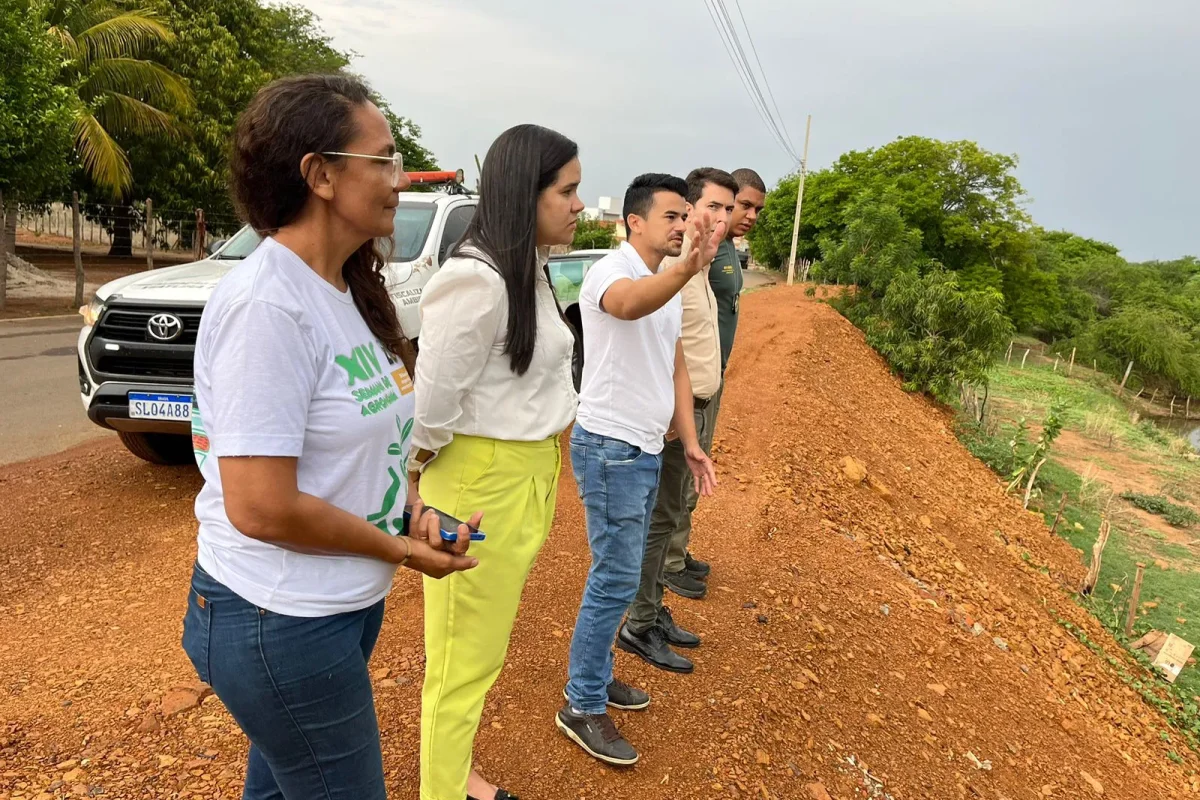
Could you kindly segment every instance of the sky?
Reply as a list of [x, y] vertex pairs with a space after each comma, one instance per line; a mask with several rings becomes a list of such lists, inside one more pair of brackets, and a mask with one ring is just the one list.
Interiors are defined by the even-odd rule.
[[[796, 153], [802, 149], [806, 114], [813, 115], [809, 169], [822, 169], [846, 151], [876, 147], [904, 135], [974, 140], [987, 150], [1019, 156], [1018, 177], [1027, 193], [1027, 209], [1038, 224], [1114, 243], [1131, 261], [1200, 255], [1200, 4], [1197, 0], [777, 0], [724, 0], [753, 63], [750, 41], [740, 29], [739, 6]], [[475, 154], [482, 159], [494, 137], [510, 126], [530, 121], [553, 128], [578, 141], [583, 172], [582, 199], [590, 207], [603, 195], [620, 198], [631, 177], [650, 170], [684, 175], [695, 166], [754, 167], [770, 186], [798, 166], [774, 140], [750, 102], [702, 0], [305, 0], [336, 47], [356, 54], [353, 64], [401, 115], [414, 119], [443, 169], [465, 168], [472, 186]]]

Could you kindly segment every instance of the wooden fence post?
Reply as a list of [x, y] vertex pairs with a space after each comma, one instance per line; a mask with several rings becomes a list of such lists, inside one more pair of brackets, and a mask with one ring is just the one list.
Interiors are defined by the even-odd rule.
[[144, 231], [147, 270], [154, 270], [154, 229], [153, 202], [151, 198], [146, 198], [146, 205]]
[[[1098, 580], [1102, 566], [1103, 554], [1109, 540], [1111, 529], [1107, 506], [1102, 516], [1097, 539], [1093, 545], [1091, 563], [1085, 577], [1080, 593], [1086, 596], [1091, 594]], [[1140, 590], [1140, 572], [1139, 570], [1138, 586]]]
[[79, 205], [79, 193], [75, 191], [72, 198], [72, 247], [76, 278], [74, 303], [77, 307], [83, 305], [84, 285], [84, 273], [81, 255], [81, 241], [82, 235], [81, 224], [81, 217]]
[[1057, 368], [1059, 364], [1060, 358], [1056, 353], [1056, 357], [1053, 368], [1053, 372], [1057, 373]]
[[1136, 615], [1142, 584], [1145, 564], [1138, 561], [1134, 585], [1130, 598], [1130, 603], [1124, 627], [1124, 634], [1127, 638], [1132, 635], [1133, 627]]
[[1061, 497], [1057, 512], [1050, 530], [1051, 535], [1054, 535], [1061, 520], [1069, 497], [1065, 491]]
[[1006, 353], [1006, 363], [1010, 365], [1011, 363], [1011, 358], [1015, 340], [1011, 341]]
[[196, 217], [195, 248], [195, 256], [196, 260], [202, 260], [205, 256], [206, 223], [203, 209], [198, 207], [195, 211]]
[[1134, 361], [1130, 360], [1119, 387], [1119, 396], [1123, 396], [1126, 384], [1131, 372]]
[[1071, 353], [1069, 365], [1067, 373], [1069, 377], [1073, 375], [1073, 367], [1075, 362], [1076, 350], [1074, 346]]
[[1028, 356], [1032, 349], [1026, 349], [1025, 353], [1022, 359], [1021, 365], [1021, 369], [1025, 369], [1026, 360]]
[[1174, 408], [1176, 400], [1176, 395], [1173, 395], [1171, 401], [1169, 411], [1169, 417], [1173, 418], [1174, 414]]

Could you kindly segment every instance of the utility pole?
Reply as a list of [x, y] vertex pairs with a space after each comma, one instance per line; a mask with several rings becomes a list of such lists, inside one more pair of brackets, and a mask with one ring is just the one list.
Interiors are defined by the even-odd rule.
[[809, 144], [811, 125], [811, 114], [807, 116], [806, 132], [802, 159], [800, 163], [800, 173], [792, 239], [788, 264], [788, 285], [792, 285], [794, 281], [795, 263], [805, 181], [807, 169], [807, 156]]

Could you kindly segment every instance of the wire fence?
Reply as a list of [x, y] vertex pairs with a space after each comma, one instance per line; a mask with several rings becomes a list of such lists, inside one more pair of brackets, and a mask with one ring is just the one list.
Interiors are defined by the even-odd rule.
[[[229, 236], [242, 225], [234, 215], [208, 215], [201, 209], [156, 208], [151, 199], [124, 205], [79, 202], [79, 242], [82, 247], [108, 246], [114, 255], [152, 255], [154, 251], [170, 253], [190, 253], [202, 258], [209, 243]], [[37, 242], [52, 246], [74, 247], [75, 241], [73, 200], [18, 207], [18, 228], [32, 235]]]

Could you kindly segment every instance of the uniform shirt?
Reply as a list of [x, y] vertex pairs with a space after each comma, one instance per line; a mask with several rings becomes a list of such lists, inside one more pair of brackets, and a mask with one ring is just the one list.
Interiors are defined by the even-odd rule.
[[504, 279], [477, 252], [469, 249], [447, 261], [423, 289], [420, 305], [421, 331], [416, 371], [415, 447], [436, 453], [458, 434], [510, 441], [538, 441], [561, 433], [574, 419], [578, 403], [572, 375], [573, 332], [561, 318], [553, 291], [545, 277], [539, 273], [536, 295], [537, 333], [532, 361], [523, 376], [515, 373], [505, 352], [509, 305]]
[[709, 272], [709, 280], [717, 303], [719, 331], [721, 346], [721, 368], [723, 373], [727, 365], [732, 350], [737, 327], [739, 311], [739, 297], [744, 284], [744, 277], [737, 251], [732, 241], [726, 238], [721, 244], [712, 262]]
[[[723, 370], [719, 329], [718, 307], [709, 279], [710, 263], [689, 280], [680, 293], [682, 308], [682, 340], [685, 359], [694, 398], [703, 399], [711, 398], [720, 387]], [[664, 269], [684, 258], [682, 256], [665, 258], [660, 269]], [[682, 253], [687, 254], [690, 244], [690, 237], [685, 237]]]
[[414, 388], [402, 363], [388, 356], [359, 313], [350, 292], [340, 292], [286, 247], [269, 237], [218, 283], [205, 307], [195, 349], [195, 395], [192, 424], [194, 450], [204, 483], [194, 505], [199, 525], [197, 561], [212, 577], [255, 606], [286, 615], [317, 618], [372, 606], [388, 593], [397, 565], [358, 555], [301, 553], [243, 535], [227, 518], [218, 458], [256, 456], [297, 458], [297, 487], [394, 535], [401, 533], [413, 412]]
[[585, 274], [579, 297], [584, 339], [585, 360], [580, 396], [578, 423], [590, 433], [620, 440], [651, 454], [661, 453], [674, 409], [674, 366], [676, 346], [681, 334], [682, 303], [678, 294], [653, 313], [636, 320], [621, 320], [602, 310], [601, 299], [613, 284], [622, 279], [638, 280], [653, 275], [632, 245], [624, 241], [618, 250], [597, 261]]

